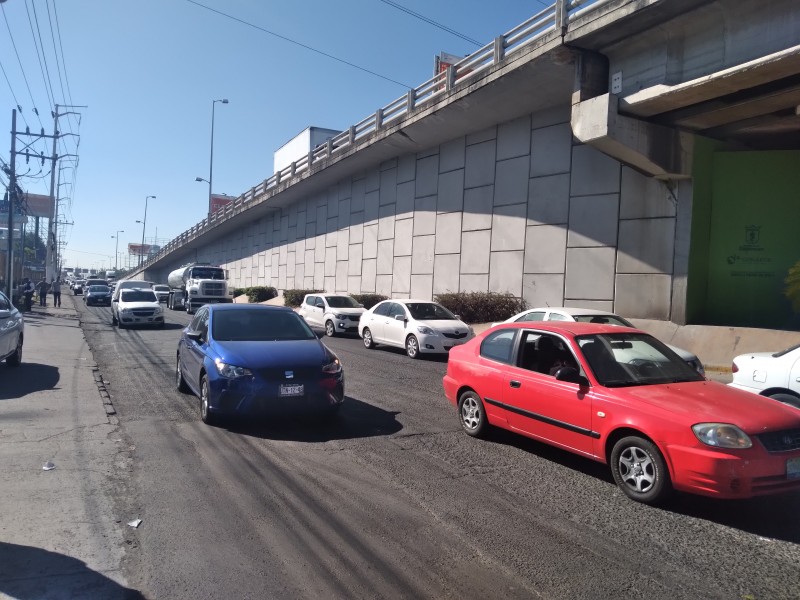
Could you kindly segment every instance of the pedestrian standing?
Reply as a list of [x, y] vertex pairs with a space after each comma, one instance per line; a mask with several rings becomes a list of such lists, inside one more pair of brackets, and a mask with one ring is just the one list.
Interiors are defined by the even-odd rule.
[[54, 306], [61, 307], [61, 285], [60, 278], [56, 278], [52, 284], [52, 292], [54, 297], [53, 302], [54, 302]]
[[49, 287], [48, 283], [47, 283], [46, 279], [43, 279], [38, 283], [37, 288], [39, 299], [39, 305], [45, 308], [46, 304], [46, 300]]
[[35, 287], [32, 281], [26, 278], [22, 288], [25, 301], [25, 310], [29, 313], [32, 309], [32, 299], [35, 292]]

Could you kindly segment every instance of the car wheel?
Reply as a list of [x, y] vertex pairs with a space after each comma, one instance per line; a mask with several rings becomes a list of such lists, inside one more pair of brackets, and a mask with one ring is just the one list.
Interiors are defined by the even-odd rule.
[[201, 419], [205, 424], [212, 425], [216, 422], [216, 420], [210, 409], [209, 404], [210, 388], [207, 375], [203, 375], [200, 384], [201, 391], [200, 400]]
[[115, 315], [112, 310], [112, 325], [117, 325], [118, 323], [118, 321], [116, 315]]
[[368, 328], [364, 328], [362, 333], [363, 341], [365, 348], [370, 349], [374, 348], [375, 344], [374, 344], [371, 332]]
[[325, 332], [326, 336], [330, 337], [334, 337], [335, 333], [335, 327], [333, 321], [329, 320], [325, 322]]
[[614, 479], [619, 488], [631, 499], [646, 504], [655, 504], [665, 499], [671, 489], [668, 472], [663, 457], [658, 449], [651, 441], [635, 436], [630, 436], [621, 439], [615, 444], [611, 454], [611, 468]]
[[182, 393], [186, 393], [190, 391], [190, 389], [187, 384], [183, 376], [181, 365], [180, 356], [178, 353], [176, 361], [176, 389]]
[[488, 426], [483, 403], [479, 396], [473, 391], [466, 391], [460, 396], [458, 405], [459, 419], [463, 430], [470, 436], [479, 438], [485, 436]]
[[22, 358], [23, 339], [22, 335], [20, 335], [14, 352], [6, 358], [6, 364], [12, 367], [16, 367], [21, 364]]
[[769, 398], [773, 399], [796, 408], [800, 409], [800, 398], [797, 397], [791, 394], [783, 393], [777, 393], [769, 396]]
[[419, 356], [419, 343], [417, 339], [414, 335], [409, 335], [406, 340], [405, 346], [407, 355], [413, 359], [417, 359]]
[[185, 304], [186, 312], [191, 315], [194, 314], [195, 310], [194, 312], [191, 301], [187, 301]]

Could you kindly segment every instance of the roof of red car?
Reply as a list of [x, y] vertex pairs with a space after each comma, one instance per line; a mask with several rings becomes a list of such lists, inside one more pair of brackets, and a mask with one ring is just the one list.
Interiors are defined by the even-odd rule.
[[526, 329], [532, 329], [557, 333], [570, 334], [574, 336], [593, 334], [622, 333], [620, 332], [639, 333], [647, 333], [637, 329], [628, 327], [613, 325], [593, 323], [566, 321], [528, 321], [526, 322], [503, 323], [489, 329], [486, 331], [492, 331], [503, 328]]

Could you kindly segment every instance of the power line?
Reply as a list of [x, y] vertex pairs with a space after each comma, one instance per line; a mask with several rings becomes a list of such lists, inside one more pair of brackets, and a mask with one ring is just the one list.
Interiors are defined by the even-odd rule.
[[186, 0], [186, 1], [214, 13], [278, 38], [346, 65], [380, 78], [411, 90], [413, 87], [400, 82], [345, 60], [292, 39], [231, 15], [205, 5], [195, 0]]
[[[17, 58], [24, 81], [30, 97], [34, 112], [37, 116], [40, 126], [44, 127], [38, 112], [34, 98], [17, 48], [5, 11], [5, 7], [2, 6], [3, 15], [9, 34], [10, 39]], [[23, 121], [25, 118], [23, 114]]]
[[56, 104], [52, 95], [48, 79], [45, 75], [45, 68], [42, 62], [42, 58], [36, 38], [36, 34], [34, 30], [33, 23], [28, 6], [28, 1], [26, 0], [26, 10], [35, 48], [36, 50], [41, 72], [45, 86], [45, 90], [47, 94], [49, 103], [51, 108]]
[[385, 4], [392, 7], [429, 24], [479, 47], [483, 47], [483, 44], [461, 33], [435, 21], [423, 15], [405, 7], [391, 0], [378, 0]]
[[[60, 27], [56, 6], [57, 6], [55, 0], [53, 0], [53, 12], [55, 16], [56, 26], [56, 32], [58, 36], [58, 41], [61, 52], [61, 58], [64, 69], [64, 78], [66, 83], [68, 99], [70, 105], [74, 104], [72, 98], [66, 66], [65, 55], [63, 49]], [[80, 125], [80, 120], [74, 115], [69, 115], [76, 120], [78, 125]]]

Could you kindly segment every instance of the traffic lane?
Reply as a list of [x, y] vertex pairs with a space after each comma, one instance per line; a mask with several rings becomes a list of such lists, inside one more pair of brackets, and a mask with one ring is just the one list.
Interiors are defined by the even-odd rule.
[[[550, 597], [592, 596], [599, 591], [610, 597], [620, 593], [619, 576], [639, 591], [624, 589], [628, 597], [688, 597], [702, 590], [702, 597], [728, 597], [751, 590], [763, 591], [769, 597], [787, 597], [787, 580], [796, 574], [796, 549], [771, 555], [775, 547], [747, 548], [753, 539], [741, 540], [737, 530], [732, 533], [745, 550], [710, 559], [707, 548], [693, 540], [729, 545], [733, 524], [712, 520], [714, 516], [653, 509], [633, 504], [617, 492], [604, 467], [516, 436], [497, 434], [489, 443], [473, 440], [460, 432], [453, 411], [441, 393], [440, 378], [447, 366], [439, 360], [410, 361], [400, 350], [365, 350], [358, 339], [324, 339], [345, 362], [349, 400], [343, 412], [343, 422], [362, 433], [358, 440], [351, 431], [335, 431], [303, 438], [301, 429], [231, 428], [232, 435], [257, 440], [258, 448], [285, 451], [287, 461], [313, 448], [327, 455], [334, 446], [338, 456], [350, 456], [354, 472], [370, 473], [373, 479], [390, 486], [410, 504], [463, 535], [465, 546], [504, 570], [516, 573], [524, 588], [545, 590]], [[347, 410], [359, 404], [384, 413], [381, 424], [367, 417], [360, 420]], [[582, 572], [594, 573], [587, 581], [563, 569], [565, 564], [580, 564]], [[205, 445], [193, 444], [203, 448], [202, 465], [213, 464], [218, 456], [216, 445], [207, 457]], [[750, 526], [755, 538], [761, 530], [757, 519]], [[238, 457], [239, 451], [223, 451], [221, 455]], [[199, 427], [193, 403], [193, 427]], [[392, 425], [388, 415], [394, 416], [401, 428]], [[144, 443], [146, 450], [160, 445]]]
[[[742, 594], [760, 590], [756, 597], [794, 597], [793, 581], [800, 580], [800, 526], [794, 516], [800, 497], [798, 493], [742, 501], [728, 502], [681, 494], [666, 509], [650, 508], [631, 502], [617, 489], [606, 466], [507, 432], [493, 431], [489, 442], [462, 439], [455, 411], [441, 392], [441, 376], [446, 370], [446, 363], [424, 359], [413, 361], [399, 351], [366, 350], [358, 339], [326, 338], [325, 342], [344, 359], [350, 390], [356, 389], [369, 401], [401, 414], [418, 404], [421, 410], [404, 415], [402, 436], [425, 431], [447, 431], [450, 423], [457, 439], [444, 434], [414, 437], [415, 447], [424, 441], [426, 453], [449, 465], [454, 477], [480, 475], [545, 516], [546, 523], [560, 523], [594, 532], [623, 548], [632, 547], [644, 562], [682, 574], [690, 580], [707, 580]], [[406, 477], [394, 474], [409, 490], [419, 484], [412, 468]], [[393, 393], [384, 397], [372, 391], [374, 382], [382, 382], [373, 389], [390, 388]], [[420, 374], [411, 393], [407, 393], [409, 374]], [[388, 459], [377, 455], [372, 462], [382, 464]], [[424, 397], [418, 391], [428, 389], [437, 392]], [[477, 447], [464, 451], [471, 441]], [[720, 553], [709, 548], [725, 548]]]

